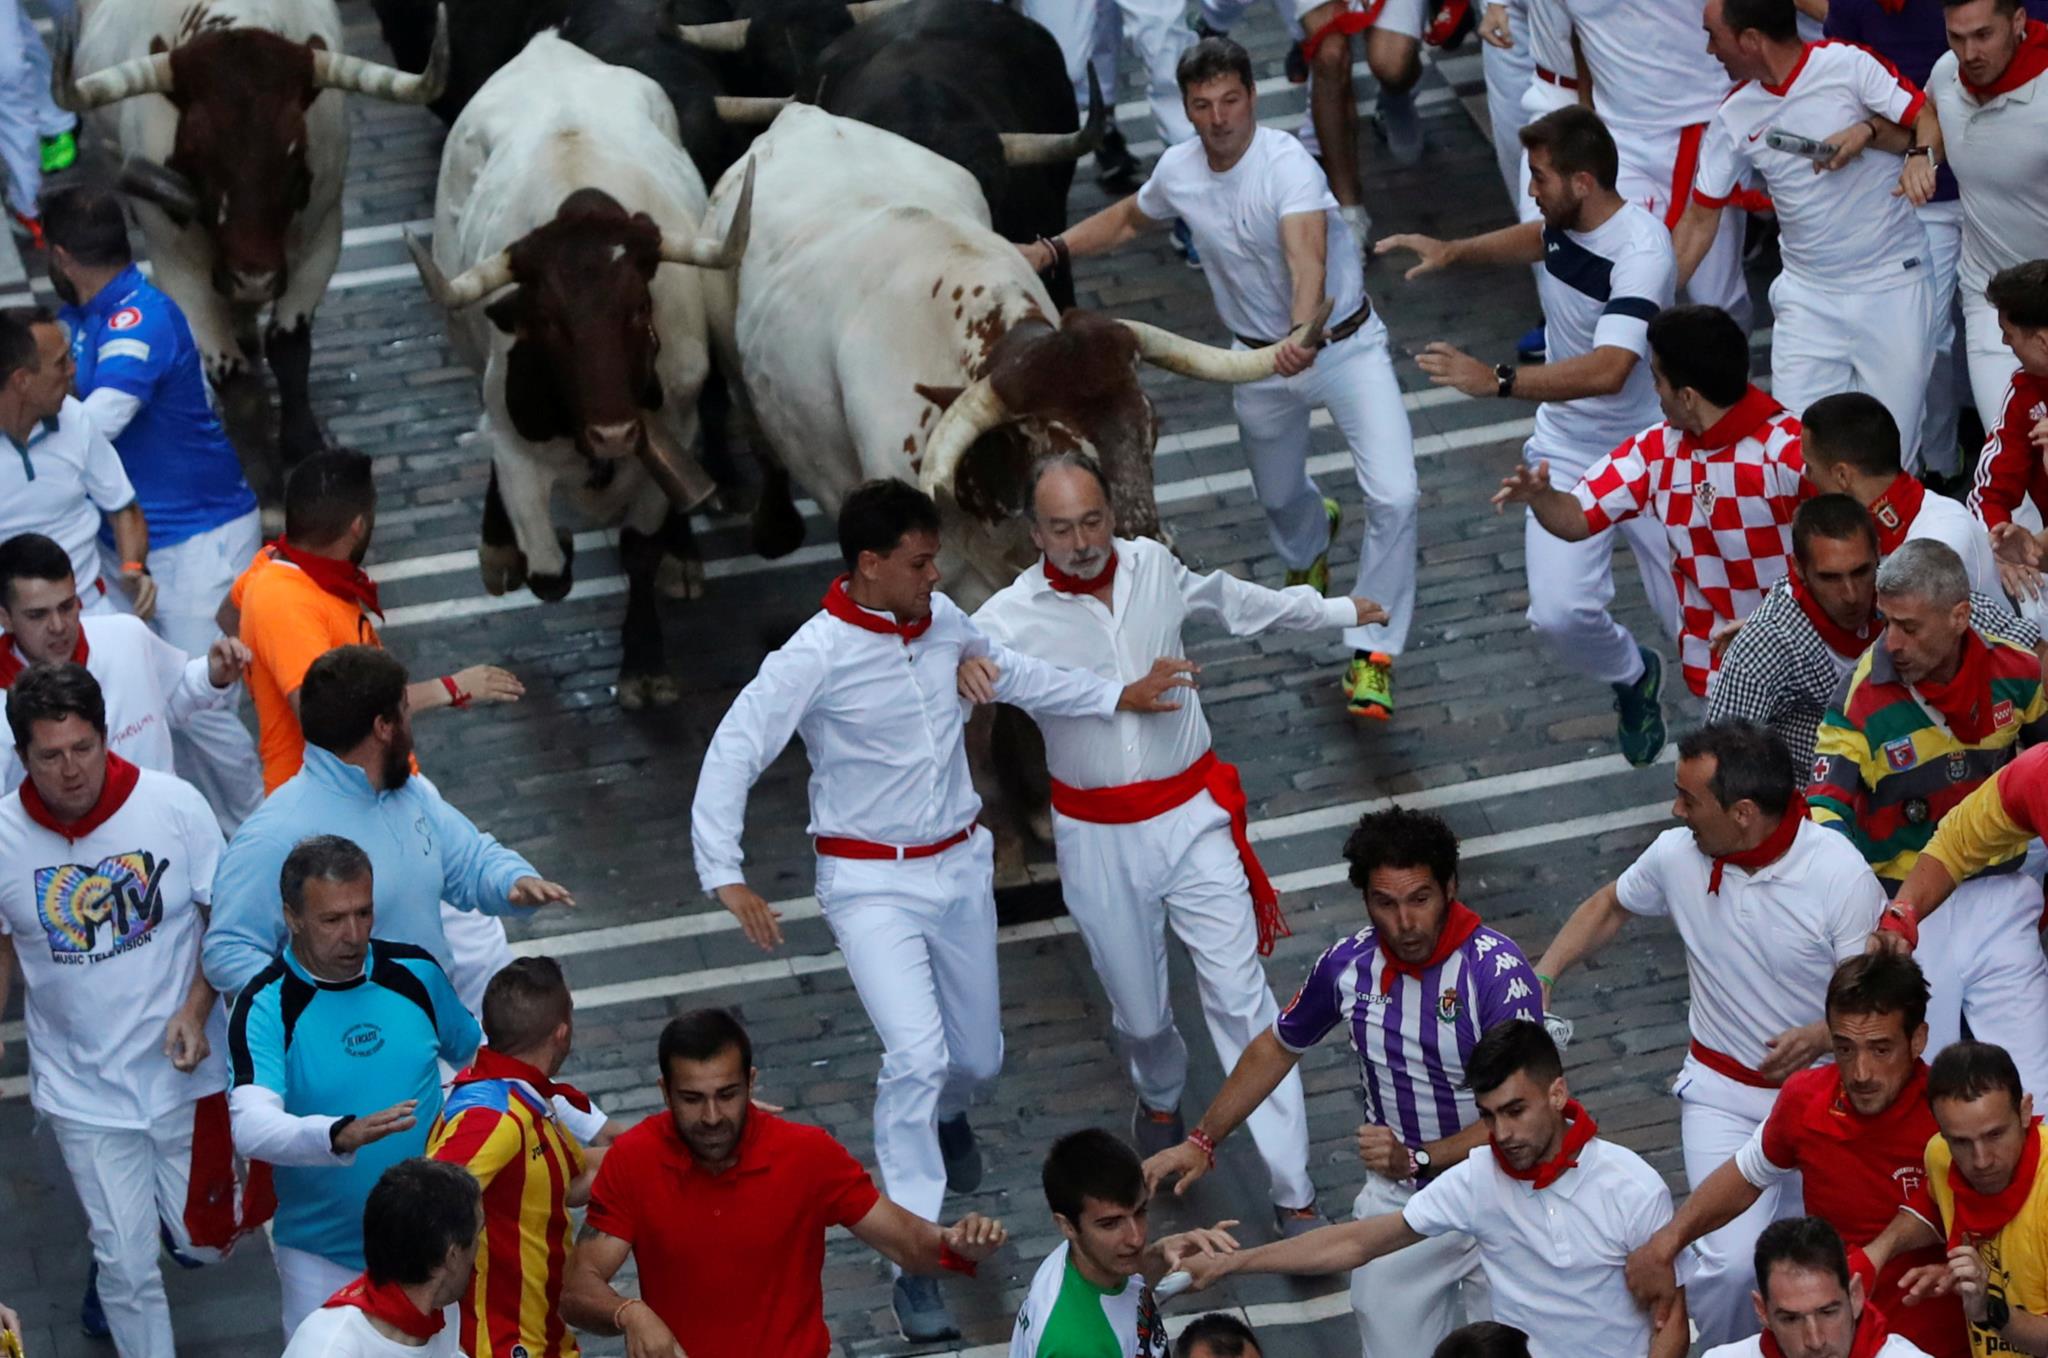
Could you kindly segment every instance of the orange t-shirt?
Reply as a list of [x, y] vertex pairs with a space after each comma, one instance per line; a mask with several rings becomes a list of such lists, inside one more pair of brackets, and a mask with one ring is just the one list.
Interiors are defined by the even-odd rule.
[[254, 654], [247, 681], [257, 709], [266, 796], [298, 772], [303, 762], [304, 734], [288, 697], [297, 691], [312, 663], [331, 649], [354, 644], [382, 646], [368, 615], [358, 604], [327, 593], [298, 568], [277, 558], [265, 547], [232, 586], [229, 597], [240, 613], [239, 637]]

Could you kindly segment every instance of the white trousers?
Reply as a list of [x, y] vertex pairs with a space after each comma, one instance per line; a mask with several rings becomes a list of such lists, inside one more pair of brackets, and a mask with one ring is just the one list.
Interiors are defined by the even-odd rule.
[[1774, 316], [1771, 350], [1772, 396], [1795, 416], [1823, 397], [1850, 391], [1872, 394], [1886, 406], [1899, 429], [1903, 466], [1917, 475], [1921, 466], [1919, 442], [1932, 349], [1933, 304], [1931, 287], [1926, 277], [1915, 277], [1907, 285], [1878, 291], [1855, 292], [1821, 288], [1788, 272], [1781, 272], [1768, 289]]
[[[1675, 194], [1685, 195], [1674, 204], [1680, 213], [1691, 197], [1691, 183], [1673, 184], [1682, 145], [1688, 140], [1680, 128], [1649, 130], [1611, 126], [1619, 155], [1617, 188], [1622, 197], [1643, 206], [1661, 220], [1672, 221]], [[1694, 272], [1686, 290], [1688, 301], [1722, 307], [1747, 333], [1753, 321], [1753, 310], [1741, 264], [1747, 215], [1739, 211], [1723, 211], [1713, 244]]]
[[[1754, 1204], [1735, 1219], [1694, 1243], [1699, 1266], [1686, 1286], [1687, 1312], [1697, 1328], [1697, 1345], [1708, 1349], [1756, 1334], [1760, 1329], [1751, 1299], [1754, 1283], [1754, 1252], [1758, 1235], [1774, 1220], [1803, 1214], [1803, 1185], [1796, 1173], [1765, 1189]], [[1688, 1054], [1673, 1089], [1680, 1101], [1682, 1151], [1689, 1187], [1696, 1190], [1707, 1177], [1736, 1154], [1769, 1115], [1778, 1091], [1741, 1084], [1707, 1068]]]
[[996, 955], [992, 835], [978, 827], [968, 841], [933, 857], [898, 862], [817, 857], [816, 897], [846, 961], [851, 979], [884, 1048], [874, 1113], [875, 1152], [887, 1196], [907, 1212], [938, 1221], [945, 1194], [945, 1173], [935, 1123], [966, 1111], [978, 1090], [996, 1077], [1002, 1064], [1003, 1046]]
[[[206, 1263], [222, 1258], [222, 1249], [194, 1243], [188, 1213], [193, 1195], [195, 1105], [186, 1104], [144, 1129], [108, 1128], [52, 1115], [47, 1118], [87, 1218], [101, 1302], [119, 1358], [175, 1358], [172, 1323], [159, 1263], [161, 1225], [182, 1255]], [[200, 1147], [201, 1156], [221, 1156], [232, 1173], [231, 1147]], [[204, 1181], [210, 1174], [204, 1163], [198, 1173]]]
[[41, 137], [57, 135], [76, 127], [76, 117], [56, 107], [51, 96], [51, 57], [20, 0], [0, 0], [0, 167], [4, 167], [7, 204], [26, 216], [37, 217], [41, 178]]
[[1512, 208], [1520, 215], [1523, 202], [1528, 199], [1528, 180], [1522, 171], [1523, 152], [1518, 133], [1524, 124], [1523, 101], [1528, 86], [1534, 79], [1534, 62], [1526, 32], [1514, 34], [1515, 46], [1504, 51], [1479, 38], [1491, 136], [1497, 164]]
[[[1206, 1023], [1220, 1064], [1227, 1074], [1250, 1042], [1273, 1025], [1279, 1011], [1257, 953], [1257, 928], [1248, 883], [1230, 828], [1230, 817], [1204, 792], [1182, 806], [1139, 824], [1094, 824], [1054, 814], [1054, 830], [1065, 900], [1111, 1003], [1113, 1029], [1140, 1099], [1148, 1108], [1178, 1109], [1188, 1073], [1188, 1051], [1172, 1014], [1165, 931], [1168, 922], [1189, 952]], [[1246, 1125], [1269, 1171], [1273, 1202], [1282, 1208], [1312, 1204], [1316, 1194], [1307, 1170], [1308, 1134], [1300, 1075], [1293, 1070], [1251, 1115]]]
[[[1679, 618], [1676, 589], [1671, 576], [1671, 546], [1663, 526], [1650, 515], [1639, 515], [1578, 543], [1567, 542], [1544, 529], [1532, 512], [1525, 517], [1525, 571], [1529, 591], [1528, 622], [1567, 668], [1609, 684], [1631, 684], [1641, 677], [1644, 669], [1636, 638], [1609, 611], [1615, 594], [1613, 558], [1618, 539], [1627, 540], [1649, 602], [1670, 636], [1676, 638]], [[1531, 464], [1549, 457], [1554, 488], [1571, 490], [1582, 470], [1539, 449], [1533, 440], [1525, 448], [1524, 458]]]
[[483, 996], [489, 982], [514, 956], [501, 918], [472, 911], [460, 910], [443, 901], [440, 905], [440, 920], [451, 958], [449, 979], [466, 1009], [481, 1022]]
[[1924, 470], [1949, 475], [1958, 471], [1957, 420], [1966, 379], [1958, 355], [1960, 333], [1957, 276], [1960, 255], [1962, 220], [1959, 200], [1923, 204], [1916, 212], [1928, 242], [1928, 282], [1932, 312], [1930, 367], [1921, 426], [1920, 461]]
[[1965, 880], [1941, 908], [1922, 923], [1915, 955], [1930, 984], [1928, 1053], [1933, 1054], [1961, 1038], [1965, 1019], [1974, 1038], [2006, 1047], [2016, 1064], [2025, 1090], [2039, 1099], [2048, 1098], [2048, 966], [2038, 938], [2043, 904], [2040, 882], [2022, 871]]
[[1973, 284], [1965, 270], [1959, 273], [1958, 289], [1965, 333], [1965, 351], [1971, 395], [1980, 419], [1988, 431], [1994, 428], [2002, 414], [2005, 394], [2019, 363], [2003, 339], [1996, 310], [1984, 296], [1982, 283]]
[[[1161, 135], [1169, 146], [1193, 138], [1193, 129], [1183, 109], [1175, 73], [1176, 62], [1195, 39], [1184, 17], [1185, 6], [1176, 0], [1022, 0], [1022, 12], [1051, 32], [1066, 60], [1067, 73], [1074, 86], [1078, 110], [1085, 121], [1088, 107], [1088, 67], [1098, 34], [1098, 4], [1114, 3], [1121, 12], [1123, 36], [1135, 49], [1146, 70], [1150, 110]], [[1101, 88], [1105, 102], [1114, 104], [1116, 86], [1112, 80]]]
[[[220, 633], [215, 615], [237, 576], [245, 569], [261, 545], [259, 514], [253, 510], [233, 521], [150, 554], [150, 570], [158, 588], [157, 610], [151, 624], [158, 634], [192, 656], [204, 655]], [[260, 806], [264, 794], [261, 762], [254, 742], [239, 715], [239, 694], [234, 704], [192, 714], [184, 726], [172, 730], [174, 765], [179, 775], [197, 787], [206, 798], [228, 836]]]
[[[1210, 27], [1223, 33], [1233, 29], [1252, 6], [1253, 0], [1200, 0], [1200, 12]], [[1296, 45], [1306, 36], [1297, 20], [1293, 0], [1271, 0], [1271, 7]]]
[[[1465, 1234], [1451, 1233], [1430, 1237], [1361, 1266], [1351, 1274], [1350, 1301], [1360, 1334], [1363, 1358], [1406, 1358], [1429, 1353], [1455, 1328], [1492, 1318], [1490, 1286], [1483, 1270], [1476, 1241]], [[1415, 1193], [1412, 1187], [1369, 1173], [1354, 1203], [1355, 1220], [1400, 1211]]]
[[288, 1341], [305, 1318], [324, 1304], [327, 1299], [358, 1276], [358, 1271], [313, 1253], [273, 1243], [273, 1255], [280, 1283], [283, 1330]]
[[1389, 613], [1388, 623], [1346, 629], [1343, 640], [1355, 650], [1402, 653], [1412, 623], [1416, 583], [1418, 485], [1410, 423], [1390, 357], [1386, 328], [1376, 314], [1356, 334], [1323, 350], [1310, 368], [1292, 377], [1275, 376], [1231, 389], [1243, 448], [1275, 551], [1288, 569], [1305, 569], [1325, 550], [1330, 538], [1322, 494], [1308, 470], [1310, 419], [1315, 407], [1325, 408], [1350, 447], [1355, 478], [1366, 502], [1353, 592], [1381, 603]]

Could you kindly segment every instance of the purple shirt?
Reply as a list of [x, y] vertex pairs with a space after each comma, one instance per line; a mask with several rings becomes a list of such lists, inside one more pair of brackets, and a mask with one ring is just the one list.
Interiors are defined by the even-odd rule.
[[[1941, 0], [1906, 0], [1896, 13], [1888, 13], [1880, 0], [1830, 0], [1825, 26], [1825, 37], [1862, 44], [1892, 63], [1904, 77], [1923, 90], [1935, 62], [1949, 50]], [[1957, 183], [1946, 164], [1938, 168], [1935, 201], [1952, 201], [1958, 197]], [[2048, 21], [2048, 0], [2024, 0], [2025, 7], [2033, 19]]]
[[1387, 994], [1380, 994], [1384, 965], [1374, 928], [1369, 927], [1327, 949], [1275, 1023], [1275, 1036], [1290, 1052], [1303, 1053], [1347, 1019], [1350, 1041], [1359, 1058], [1366, 1119], [1390, 1127], [1411, 1147], [1449, 1136], [1477, 1119], [1476, 1103], [1463, 1085], [1466, 1060], [1484, 1030], [1509, 1019], [1541, 1020], [1540, 990], [1530, 964], [1518, 946], [1503, 933], [1483, 925], [1440, 965], [1425, 969], [1419, 979], [1397, 973]]

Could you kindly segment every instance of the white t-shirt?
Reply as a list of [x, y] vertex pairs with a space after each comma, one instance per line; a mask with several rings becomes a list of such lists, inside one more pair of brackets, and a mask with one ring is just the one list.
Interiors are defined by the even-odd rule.
[[[1706, 1350], [1701, 1358], [1764, 1358], [1761, 1334]], [[1889, 1334], [1874, 1354], [1872, 1358], [1928, 1358], [1927, 1354], [1910, 1340], [1899, 1334]]]
[[[89, 616], [82, 620], [87, 649], [86, 668], [100, 684], [105, 699], [109, 749], [141, 768], [173, 773], [172, 727], [182, 726], [193, 712], [227, 706], [240, 694], [234, 684], [222, 690], [212, 687], [206, 657], [189, 657], [130, 614]], [[13, 792], [26, 775], [10, 739], [0, 751], [0, 792]], [[15, 646], [0, 633], [0, 646]]]
[[381, 1335], [360, 1308], [348, 1307], [323, 1307], [310, 1313], [293, 1333], [282, 1358], [461, 1358], [458, 1327], [447, 1324], [423, 1346], [409, 1346]]
[[1949, 497], [1930, 491], [1924, 497], [1919, 511], [1907, 529], [1906, 540], [1929, 539], [1941, 542], [1956, 552], [1964, 564], [1972, 590], [1995, 600], [2002, 600], [2005, 595], [1987, 530], [1983, 523], [1970, 514], [1966, 506]]
[[192, 1074], [178, 1072], [162, 1051], [165, 1025], [185, 1001], [198, 966], [203, 930], [199, 907], [206, 905], [224, 843], [213, 813], [197, 790], [171, 775], [147, 770], [115, 814], [75, 842], [31, 820], [18, 793], [0, 800], [0, 928], [10, 935], [27, 985], [25, 1009], [32, 1105], [40, 1112], [103, 1127], [139, 1130], [182, 1105], [227, 1089], [225, 1024], [217, 1003], [205, 1028], [211, 1052]]
[[1964, 224], [1959, 284], [1966, 299], [1980, 300], [1991, 276], [2006, 268], [2048, 255], [2048, 74], [1981, 104], [1962, 85], [1956, 56], [1951, 51], [1939, 57], [1928, 78], [1926, 92], [1935, 103], [1948, 161], [1959, 185]]
[[1589, 233], [1545, 227], [1545, 260], [1538, 279], [1550, 360], [1554, 364], [1606, 347], [1623, 348], [1639, 357], [1622, 389], [1611, 395], [1542, 403], [1537, 411], [1529, 456], [1550, 458], [1554, 477], [1576, 475], [1662, 417], [1649, 364], [1648, 322], [1674, 301], [1675, 263], [1669, 232], [1660, 221], [1638, 205], [1628, 203]]
[[1526, 40], [1534, 64], [1556, 75], [1576, 80], [1576, 63], [1572, 49], [1572, 27], [1565, 0], [1527, 0], [1527, 24], [1510, 35], [1518, 42]]
[[1240, 161], [1221, 174], [1211, 170], [1199, 138], [1163, 151], [1136, 199], [1139, 210], [1154, 220], [1184, 219], [1200, 253], [1219, 318], [1234, 335], [1277, 341], [1291, 330], [1293, 285], [1280, 234], [1280, 219], [1286, 216], [1323, 211], [1327, 228], [1325, 295], [1333, 300], [1332, 321], [1354, 315], [1365, 299], [1360, 248], [1341, 219], [1325, 174], [1295, 136], [1260, 126]]
[[25, 450], [0, 434], [0, 542], [25, 532], [41, 533], [57, 542], [69, 555], [78, 588], [83, 596], [102, 575], [97, 538], [103, 515], [127, 508], [137, 497], [112, 443], [98, 433], [81, 404], [68, 396], [54, 422], [37, 426]]
[[1699, 850], [1690, 831], [1682, 826], [1665, 831], [1617, 880], [1619, 903], [1635, 915], [1671, 917], [1685, 946], [1690, 977], [1689, 1032], [1699, 1043], [1754, 1070], [1765, 1063], [1768, 1039], [1823, 1018], [1826, 989], [1839, 962], [1862, 953], [1887, 899], [1880, 883], [1847, 837], [1803, 819], [1786, 854], [1754, 872], [1728, 864], [1717, 895], [1708, 894], [1713, 860]]
[[1593, 79], [1594, 108], [1618, 139], [1630, 132], [1661, 134], [1708, 121], [1731, 84], [1724, 69], [1707, 51], [1703, 23], [1705, 0], [1562, 0]]
[[[1661, 1177], [1633, 1152], [1595, 1136], [1581, 1151], [1578, 1164], [1544, 1190], [1504, 1173], [1491, 1150], [1483, 1146], [1421, 1188], [1400, 1211], [1409, 1228], [1428, 1237], [1458, 1232], [1474, 1238], [1492, 1294], [1493, 1318], [1527, 1333], [1531, 1358], [1643, 1358], [1650, 1350], [1651, 1316], [1630, 1297], [1623, 1274], [1627, 1257], [1673, 1217], [1672, 1201]], [[1681, 1256], [1680, 1282], [1691, 1272], [1691, 1251]]]
[[1874, 114], [1909, 127], [1924, 104], [1924, 97], [1870, 50], [1846, 41], [1807, 45], [1784, 85], [1745, 81], [1730, 92], [1707, 127], [1695, 179], [1695, 200], [1713, 208], [1726, 205], [1754, 172], [1761, 172], [1781, 224], [1783, 263], [1787, 275], [1824, 289], [1866, 292], [1898, 288], [1927, 275], [1928, 255], [1925, 234], [1908, 199], [1895, 194], [1902, 157], [1870, 148], [1840, 170], [1816, 174], [1811, 160], [1770, 147], [1765, 137], [1775, 129], [1822, 141]]

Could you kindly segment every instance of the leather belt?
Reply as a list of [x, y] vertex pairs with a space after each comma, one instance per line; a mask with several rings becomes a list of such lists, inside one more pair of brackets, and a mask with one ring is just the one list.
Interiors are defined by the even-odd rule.
[[969, 826], [938, 842], [926, 845], [902, 847], [837, 836], [818, 836], [814, 842], [816, 851], [823, 855], [862, 860], [905, 860], [932, 857], [964, 842], [973, 834], [978, 822], [970, 822]]
[[[1325, 327], [1324, 344], [1335, 343], [1349, 338], [1358, 331], [1371, 316], [1371, 304], [1368, 297], [1355, 313], [1333, 326]], [[1232, 333], [1239, 342], [1252, 349], [1267, 348], [1281, 341], [1260, 339]]]
[[1535, 78], [1563, 89], [1576, 92], [1580, 87], [1579, 82], [1575, 77], [1561, 75], [1539, 65], [1534, 68]]

